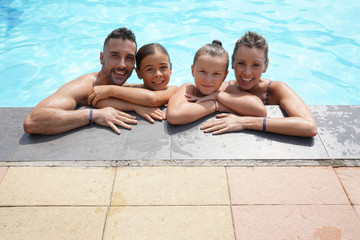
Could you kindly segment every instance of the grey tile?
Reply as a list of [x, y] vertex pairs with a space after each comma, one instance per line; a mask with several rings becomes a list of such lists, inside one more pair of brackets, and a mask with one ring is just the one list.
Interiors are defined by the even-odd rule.
[[326, 106], [310, 106], [318, 125], [318, 132], [331, 158], [336, 159], [360, 159], [360, 105], [345, 105], [337, 106], [330, 105]]
[[9, 161], [12, 157], [19, 145], [19, 140], [24, 132], [23, 129], [23, 122], [26, 117], [31, 110], [31, 108], [0, 108], [0, 117], [1, 115], [0, 122], [0, 161]]
[[[294, 137], [256, 131], [245, 130], [240, 132], [230, 133], [215, 136], [210, 134], [205, 134], [200, 128], [201, 124], [216, 115], [214, 114], [203, 119], [184, 126], [173, 126], [168, 124], [169, 133], [171, 134], [171, 158], [176, 159], [265, 159], [328, 159], [329, 157], [319, 137], [310, 138]], [[268, 116], [273, 117], [283, 116], [283, 114], [278, 106], [270, 106], [268, 109]]]
[[149, 123], [137, 116], [138, 121], [138, 125], [133, 125], [132, 130], [121, 129], [121, 135], [118, 135], [109, 128], [95, 125], [91, 126], [86, 126], [66, 133], [51, 136], [33, 135], [23, 134], [20, 140], [20, 145], [13, 157], [13, 161], [46, 160], [103, 160], [135, 160], [140, 159], [144, 160], [159, 159], [169, 159], [170, 155], [170, 142], [169, 137], [166, 133], [162, 122]]

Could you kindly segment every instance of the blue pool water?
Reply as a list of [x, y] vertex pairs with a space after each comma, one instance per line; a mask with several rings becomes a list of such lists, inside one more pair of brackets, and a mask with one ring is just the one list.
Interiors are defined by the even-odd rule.
[[[139, 46], [152, 42], [159, 42], [168, 49], [173, 63], [173, 73], [170, 84], [178, 86], [185, 82], [193, 81], [190, 68], [194, 54], [198, 48], [214, 39], [220, 39], [231, 56], [235, 41], [248, 30], [254, 30], [266, 37], [270, 46], [270, 64], [267, 72], [263, 76], [271, 79], [284, 81], [289, 85], [310, 105], [333, 105], [360, 104], [360, 89], [359, 85], [360, 67], [360, 22], [357, 18], [360, 14], [360, 5], [359, 1], [341, 0], [298, 1], [272, 0], [249, 0], [245, 1], [229, 0], [210, 1], [178, 0], [138, 0], [107, 1], [103, 0], [47, 0], [0, 0], [0, 107], [32, 107], [51, 94], [63, 84], [83, 74], [100, 70], [99, 55], [104, 39], [112, 30], [121, 26], [126, 26], [135, 32]], [[134, 73], [128, 82], [140, 82]], [[227, 79], [235, 79], [231, 68]]]

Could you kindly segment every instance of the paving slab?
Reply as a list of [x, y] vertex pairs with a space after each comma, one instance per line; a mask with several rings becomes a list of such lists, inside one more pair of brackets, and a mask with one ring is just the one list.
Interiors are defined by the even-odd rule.
[[49, 240], [78, 239], [97, 240], [102, 239], [103, 229], [105, 221], [106, 213], [107, 208], [103, 207], [9, 207], [11, 208], [3, 207], [0, 210], [0, 239], [16, 239], [39, 240]]
[[154, 206], [150, 207], [146, 206], [139, 206], [137, 207], [111, 207], [108, 216], [104, 233], [104, 240], [112, 239], [133, 240], [155, 239], [160, 240], [206, 239], [207, 240], [234, 240], [234, 233], [231, 215], [230, 207], [220, 206]]
[[140, 205], [228, 205], [230, 204], [225, 167], [219, 167], [186, 168], [180, 167], [163, 167], [149, 168], [143, 167], [141, 168], [118, 168], [117, 170], [111, 205], [117, 205], [126, 206], [131, 205], [135, 206]]
[[339, 180], [332, 167], [260, 167], [256, 168], [248, 167], [229, 167], [227, 170], [232, 205], [249, 204], [346, 204], [350, 204]]
[[79, 205], [83, 206], [90, 205], [110, 205], [111, 194], [115, 173], [115, 169], [109, 168], [56, 168], [42, 167], [14, 168], [10, 167], [7, 172], [0, 185], [0, 206], [56, 206]]
[[0, 122], [0, 161], [9, 161], [19, 146], [19, 140], [24, 133], [23, 128], [23, 122], [26, 117], [31, 110], [31, 108], [0, 108], [0, 117], [1, 115]]
[[4, 177], [6, 173], [8, 168], [6, 167], [0, 167], [0, 185], [2, 181], [2, 180]]
[[352, 207], [349, 205], [264, 205], [260, 206], [233, 206], [232, 209], [233, 212], [236, 240], [246, 240], [250, 239], [254, 240], [271, 239], [321, 239], [344, 240], [350, 240], [359, 239], [360, 233], [360, 221]]
[[352, 204], [355, 204], [360, 205], [360, 167], [343, 167], [341, 168], [335, 168], [335, 170]]
[[341, 106], [331, 105], [325, 106], [310, 106], [310, 108], [313, 113], [318, 125], [318, 132], [331, 158], [336, 159], [360, 159], [360, 105], [343, 105]]
[[[202, 119], [187, 125], [179, 126], [174, 126], [167, 123], [171, 137], [171, 159], [215, 159], [281, 159], [328, 159], [329, 157], [319, 137], [309, 138], [288, 136], [251, 130], [245, 130], [240, 132], [228, 133], [215, 136], [209, 133], [205, 134], [200, 128], [202, 123], [210, 119], [215, 117], [216, 113]], [[282, 117], [285, 115], [278, 106], [267, 106], [269, 117]]]

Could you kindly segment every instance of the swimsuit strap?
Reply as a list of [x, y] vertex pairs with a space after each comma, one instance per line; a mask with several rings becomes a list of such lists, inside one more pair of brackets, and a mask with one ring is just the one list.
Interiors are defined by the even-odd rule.
[[271, 81], [270, 80], [267, 86], [266, 93], [266, 98], [265, 105], [268, 105], [268, 101], [269, 91], [270, 84], [273, 82]]

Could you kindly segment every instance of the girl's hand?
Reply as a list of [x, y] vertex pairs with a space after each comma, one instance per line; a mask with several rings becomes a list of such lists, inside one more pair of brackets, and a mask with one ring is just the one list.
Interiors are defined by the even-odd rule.
[[208, 101], [216, 100], [219, 93], [219, 91], [215, 91], [215, 92], [209, 95], [203, 97], [199, 97], [189, 94], [185, 94], [186, 99], [187, 97], [188, 102], [195, 102], [199, 103], [203, 102]]
[[154, 119], [160, 120], [161, 121], [166, 119], [166, 117], [165, 113], [158, 108], [149, 107], [138, 105], [135, 110], [135, 112], [147, 120], [152, 123], [154, 123]]
[[98, 101], [106, 98], [111, 97], [111, 96], [108, 90], [108, 86], [94, 86], [90, 92], [89, 91], [88, 98], [88, 104], [94, 106], [95, 106]]
[[239, 116], [233, 114], [223, 113], [216, 115], [217, 119], [211, 120], [203, 124], [202, 124], [201, 128], [205, 133], [212, 132], [213, 135], [216, 135], [228, 132], [240, 131], [245, 129], [245, 124], [244, 117]]

